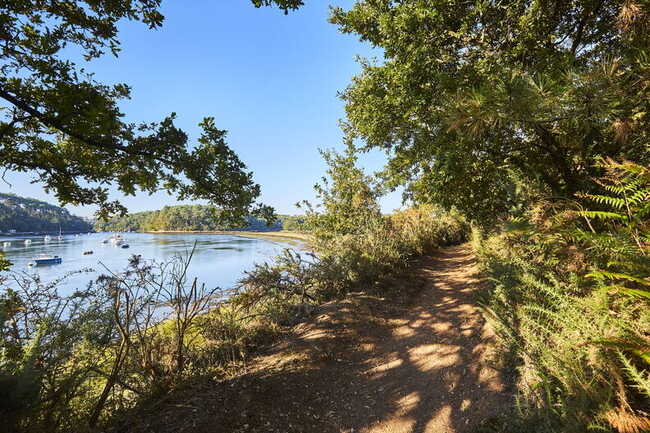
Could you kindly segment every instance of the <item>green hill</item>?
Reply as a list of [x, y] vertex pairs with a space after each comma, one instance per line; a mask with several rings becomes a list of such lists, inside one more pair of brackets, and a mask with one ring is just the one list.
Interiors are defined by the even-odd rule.
[[0, 193], [0, 231], [16, 230], [18, 232], [56, 232], [60, 229], [65, 232], [76, 231], [83, 232], [92, 231], [92, 224], [80, 217], [72, 215], [65, 209], [36, 199], [20, 197], [13, 194], [4, 193]]
[[95, 226], [95, 231], [210, 231], [233, 230], [258, 231], [280, 231], [282, 227], [280, 220], [269, 226], [265, 222], [250, 216], [246, 226], [233, 228], [221, 225], [216, 221], [214, 208], [207, 205], [177, 205], [175, 206], [168, 206], [156, 211], [148, 211], [132, 213], [122, 217], [115, 217], [105, 221], [96, 221]]

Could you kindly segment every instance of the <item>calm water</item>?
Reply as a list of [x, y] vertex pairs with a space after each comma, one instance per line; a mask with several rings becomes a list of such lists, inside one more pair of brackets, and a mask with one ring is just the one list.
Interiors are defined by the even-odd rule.
[[[12, 271], [37, 272], [44, 282], [49, 282], [62, 276], [67, 273], [91, 267], [93, 272], [75, 275], [64, 282], [63, 289], [71, 292], [76, 288], [82, 288], [101, 273], [105, 273], [104, 266], [115, 272], [120, 272], [126, 267], [129, 258], [135, 254], [147, 260], [163, 261], [171, 258], [175, 255], [188, 253], [196, 241], [196, 249], [188, 272], [191, 277], [196, 277], [210, 287], [230, 288], [242, 275], [243, 271], [251, 269], [255, 263], [270, 261], [285, 248], [300, 248], [299, 244], [288, 241], [248, 238], [231, 235], [189, 234], [145, 234], [127, 233], [122, 235], [131, 248], [124, 249], [101, 242], [111, 235], [103, 232], [77, 236], [66, 235], [62, 241], [57, 241], [54, 237], [48, 244], [40, 237], [31, 237], [32, 245], [24, 245], [24, 239], [0, 237], [0, 248], [3, 242], [10, 241], [12, 246], [2, 248], [5, 257], [13, 263]], [[40, 254], [58, 255], [63, 259], [62, 264], [46, 266], [30, 267], [27, 263]], [[95, 254], [85, 256], [81, 253], [91, 249]]]

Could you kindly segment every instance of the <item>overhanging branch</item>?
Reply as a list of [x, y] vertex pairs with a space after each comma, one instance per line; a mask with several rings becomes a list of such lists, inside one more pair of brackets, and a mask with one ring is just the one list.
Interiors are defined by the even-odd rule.
[[[11, 94], [0, 86], [0, 97], [37, 119], [46, 126], [53, 128], [74, 139], [96, 148], [121, 152], [130, 155], [136, 155], [151, 158], [152, 154], [142, 150], [136, 150], [112, 141], [97, 141], [72, 131], [65, 125], [57, 119], [48, 116]], [[153, 159], [167, 165], [175, 165], [168, 159], [154, 156]]]

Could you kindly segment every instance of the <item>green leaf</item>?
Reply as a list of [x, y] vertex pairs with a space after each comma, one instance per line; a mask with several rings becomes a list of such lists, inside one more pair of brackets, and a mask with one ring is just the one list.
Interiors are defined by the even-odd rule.
[[631, 343], [627, 341], [620, 339], [601, 339], [592, 341], [591, 343], [609, 348], [621, 350], [635, 355], [641, 359], [645, 362], [650, 365], [650, 346]]
[[594, 271], [585, 275], [588, 277], [601, 280], [605, 279], [612, 280], [621, 279], [625, 280], [639, 283], [643, 285], [650, 286], [650, 280], [648, 280], [630, 275], [622, 273], [613, 272], [598, 270], [600, 271]]

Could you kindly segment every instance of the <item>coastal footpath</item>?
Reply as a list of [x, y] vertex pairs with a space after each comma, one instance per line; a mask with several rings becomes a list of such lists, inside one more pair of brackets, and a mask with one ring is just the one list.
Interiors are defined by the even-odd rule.
[[477, 308], [476, 298], [486, 283], [477, 272], [475, 259], [468, 244], [445, 248], [432, 256], [419, 259], [413, 266], [410, 275], [394, 282], [402, 296], [392, 300], [355, 292], [342, 301], [332, 301], [314, 309], [309, 319], [289, 330], [281, 341], [251, 360], [236, 373], [222, 381], [205, 380], [189, 384], [158, 404], [127, 418], [121, 431], [154, 432], [275, 432], [279, 433], [362, 432], [372, 433], [389, 432], [467, 433], [477, 431], [514, 404], [508, 380], [494, 365], [490, 350], [493, 334]]

